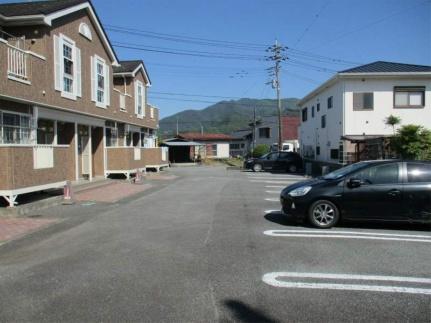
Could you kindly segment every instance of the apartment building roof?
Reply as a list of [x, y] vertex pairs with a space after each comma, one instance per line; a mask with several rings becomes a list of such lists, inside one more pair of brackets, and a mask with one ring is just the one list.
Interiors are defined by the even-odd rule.
[[113, 69], [114, 76], [130, 76], [135, 77], [136, 73], [141, 69], [147, 81], [147, 85], [151, 85], [151, 82], [147, 71], [144, 62], [141, 60], [128, 60], [124, 61], [120, 61], [118, 66], [114, 66]]
[[40, 15], [45, 15], [69, 8], [69, 7], [88, 2], [88, 0], [54, 0], [50, 1], [38, 1], [30, 2], [8, 3], [0, 4], [0, 14], [7, 17], [19, 16]]
[[95, 26], [114, 65], [118, 65], [118, 59], [114, 50], [95, 10], [90, 0], [53, 0], [49, 1], [21, 2], [0, 4], [0, 25], [12, 26], [31, 25], [45, 25], [52, 26], [52, 21], [54, 20], [81, 10], [87, 10], [91, 19]]

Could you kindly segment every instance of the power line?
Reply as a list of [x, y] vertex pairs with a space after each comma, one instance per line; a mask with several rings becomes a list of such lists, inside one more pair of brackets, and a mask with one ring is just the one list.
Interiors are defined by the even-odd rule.
[[256, 59], [240, 56], [234, 57], [234, 56], [212, 55], [201, 54], [189, 53], [179, 52], [177, 51], [159, 50], [147, 48], [132, 46], [127, 46], [113, 43], [114, 48], [115, 47], [129, 49], [133, 49], [135, 50], [151, 52], [168, 54], [179, 55], [180, 55], [209, 58], [229, 59], [242, 60], [253, 60], [258, 61], [261, 59]]
[[388, 19], [411, 10], [415, 8], [431, 2], [430, 0], [426, 0], [426, 1], [420, 3], [401, 10], [396, 11], [389, 15], [385, 16], [373, 21], [359, 27], [350, 31], [345, 32], [340, 34], [336, 37], [335, 38], [324, 41], [317, 45], [311, 48], [310, 49], [310, 50], [315, 49], [322, 46], [335, 41], [351, 34], [354, 33], [367, 29], [384, 21]]
[[171, 41], [178, 42], [189, 43], [197, 45], [201, 45], [223, 47], [235, 49], [246, 50], [263, 50], [268, 46], [264, 44], [249, 43], [219, 40], [203, 38], [187, 36], [155, 32], [127, 27], [116, 26], [112, 25], [105, 25], [105, 29], [115, 32], [145, 37]]
[[241, 99], [241, 97], [229, 96], [208, 95], [192, 94], [180, 93], [164, 92], [151, 91], [151, 93], [166, 95], [178, 96], [182, 96], [201, 97], [216, 98], [235, 99]]
[[299, 37], [295, 43], [294, 46], [295, 47], [299, 44], [306, 34], [311, 28], [318, 19], [324, 10], [328, 5], [330, 1], [326, 1], [317, 13], [313, 18], [309, 25], [305, 28], [303, 32]]

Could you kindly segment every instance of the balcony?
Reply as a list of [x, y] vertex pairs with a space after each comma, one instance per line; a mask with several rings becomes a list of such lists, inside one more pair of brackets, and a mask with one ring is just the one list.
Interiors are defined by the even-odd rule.
[[144, 171], [147, 169], [156, 169], [158, 172], [161, 168], [169, 166], [167, 151], [165, 147], [152, 148], [130, 147], [106, 147], [107, 165], [106, 175], [115, 174], [122, 174], [129, 178], [130, 174], [134, 174], [138, 171]]
[[74, 178], [74, 150], [68, 145], [12, 145], [7, 144], [5, 145], [0, 145], [0, 163], [2, 166], [0, 169], [0, 196], [4, 196], [11, 206], [15, 205], [15, 200], [18, 195], [35, 191], [61, 187], [66, 181]]
[[7, 70], [9, 78], [15, 79], [29, 83], [28, 74], [28, 53], [21, 49], [8, 45], [7, 51], [8, 61], [8, 70]]

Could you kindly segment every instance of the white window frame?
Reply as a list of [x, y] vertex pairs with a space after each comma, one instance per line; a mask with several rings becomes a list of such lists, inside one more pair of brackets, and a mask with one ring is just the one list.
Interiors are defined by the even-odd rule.
[[[61, 96], [69, 99], [76, 100], [77, 75], [76, 68], [76, 58], [75, 43], [73, 40], [62, 34], [60, 34], [60, 39], [61, 59], [60, 63], [61, 69]], [[70, 76], [65, 74], [64, 58], [69, 59], [64, 56], [64, 47], [65, 45], [71, 48], [71, 57], [73, 72], [72, 70], [73, 75]], [[64, 86], [64, 81], [66, 77], [72, 81], [72, 92], [65, 91]]]
[[[102, 108], [106, 109], [109, 104], [109, 94], [110, 88], [109, 71], [109, 67], [104, 59], [97, 55], [92, 56], [92, 67], [91, 65], [92, 71], [92, 92], [94, 97], [93, 99], [96, 104], [96, 106]], [[103, 95], [103, 101], [98, 101], [98, 91], [100, 90], [99, 86], [98, 77], [99, 73], [98, 72], [98, 66], [99, 64], [103, 66], [103, 74], [104, 82]]]
[[[0, 144], [11, 145], [27, 145], [32, 143], [33, 141], [32, 135], [33, 127], [33, 123], [32, 116], [31, 114], [15, 112], [13, 111], [4, 110], [0, 110]], [[6, 112], [6, 114], [11, 114], [16, 115], [20, 117], [20, 125], [18, 126], [14, 126], [6, 125], [6, 127], [15, 128], [19, 130], [20, 132], [24, 129], [28, 129], [29, 132], [28, 141], [24, 142], [19, 142], [5, 143], [4, 140], [4, 131], [3, 116]], [[29, 124], [28, 128], [24, 127], [21, 126], [21, 118], [24, 117], [28, 118], [28, 124]], [[20, 137], [21, 137], [22, 140], [22, 134]]]
[[[137, 117], [143, 119], [145, 115], [145, 88], [144, 84], [140, 81], [136, 81], [136, 88], [135, 86], [136, 91], [135, 96], [136, 96], [135, 101], [135, 113]], [[141, 105], [141, 110], [139, 114], [139, 111], [139, 102]], [[139, 95], [139, 89], [141, 89], [141, 95]]]

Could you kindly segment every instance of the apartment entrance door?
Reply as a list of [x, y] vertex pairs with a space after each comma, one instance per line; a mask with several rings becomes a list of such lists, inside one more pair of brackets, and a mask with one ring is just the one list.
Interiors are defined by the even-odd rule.
[[90, 162], [91, 154], [90, 135], [89, 130], [89, 126], [78, 125], [78, 153], [80, 160], [80, 176], [86, 178], [90, 179], [91, 160]]

